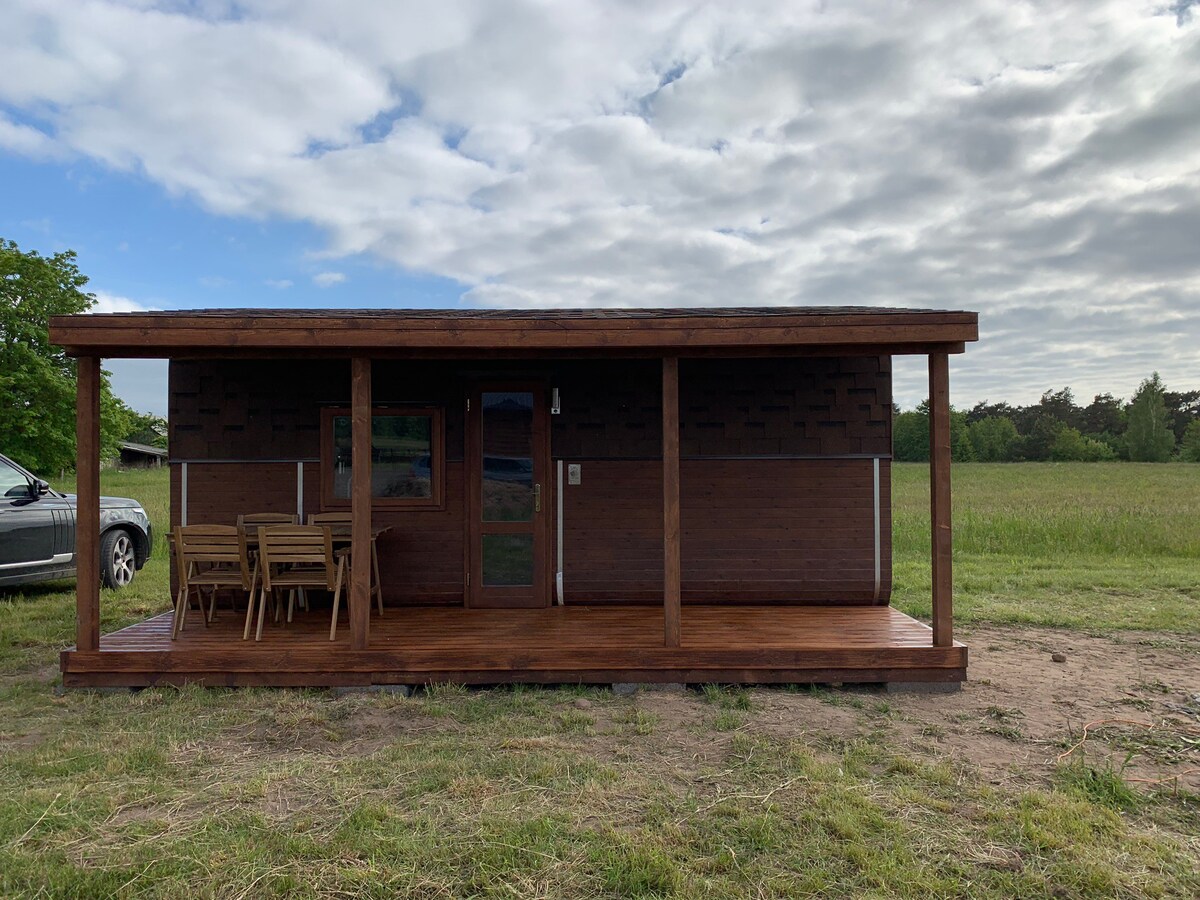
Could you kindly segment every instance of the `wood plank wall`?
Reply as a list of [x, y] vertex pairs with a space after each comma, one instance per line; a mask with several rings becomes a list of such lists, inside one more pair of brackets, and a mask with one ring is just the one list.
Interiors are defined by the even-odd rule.
[[[829, 457], [890, 453], [891, 359], [818, 357], [805, 359], [680, 360], [684, 602], [745, 601], [871, 603], [874, 596], [872, 460]], [[660, 601], [662, 588], [661, 368], [657, 360], [572, 360], [514, 365], [502, 371], [489, 362], [377, 362], [372, 388], [378, 402], [437, 403], [446, 409], [446, 506], [436, 511], [375, 511], [376, 522], [394, 527], [380, 542], [380, 562], [389, 604], [461, 603], [463, 590], [465, 477], [463, 397], [470, 378], [493, 373], [511, 377], [542, 377], [561, 390], [563, 413], [552, 418], [552, 455], [582, 464], [583, 483], [564, 492], [565, 585], [567, 602]], [[170, 366], [171, 460], [229, 459], [263, 460], [245, 465], [189, 463], [189, 522], [233, 523], [239, 511], [295, 511], [295, 464], [265, 460], [319, 458], [320, 404], [349, 403], [349, 362], [172, 361]], [[879, 603], [891, 596], [890, 462], [881, 460], [882, 580]], [[304, 464], [305, 512], [320, 510], [320, 471], [317, 462]], [[180, 466], [171, 465], [173, 520], [179, 515]]]

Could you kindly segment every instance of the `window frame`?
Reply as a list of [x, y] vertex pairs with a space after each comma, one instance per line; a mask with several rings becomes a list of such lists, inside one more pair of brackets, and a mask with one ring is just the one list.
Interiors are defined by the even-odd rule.
[[[445, 416], [443, 407], [423, 405], [372, 406], [371, 418], [390, 416], [430, 416], [431, 496], [427, 498], [407, 497], [372, 497], [372, 509], [434, 511], [445, 509]], [[350, 509], [352, 504], [351, 498], [334, 497], [334, 417], [352, 417], [352, 409], [348, 406], [322, 407], [320, 441], [321, 509]]]

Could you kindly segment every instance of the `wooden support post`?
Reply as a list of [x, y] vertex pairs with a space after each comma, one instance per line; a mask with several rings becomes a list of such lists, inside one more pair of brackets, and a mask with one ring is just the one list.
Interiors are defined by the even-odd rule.
[[352, 547], [349, 598], [351, 645], [353, 649], [367, 649], [369, 637], [371, 596], [371, 516], [372, 496], [371, 473], [372, 463], [371, 440], [372, 421], [371, 362], [369, 358], [356, 357], [352, 361], [352, 471], [351, 500], [352, 516], [351, 535]]
[[930, 471], [933, 641], [935, 646], [948, 647], [953, 645], [951, 491], [951, 450], [948, 353], [931, 353], [929, 358]]
[[664, 619], [665, 646], [679, 647], [681, 638], [681, 581], [680, 506], [679, 423], [679, 378], [677, 357], [664, 357], [662, 368], [662, 413], [664, 542]]
[[77, 359], [77, 386], [76, 433], [77, 447], [76, 470], [77, 475], [76, 536], [75, 548], [77, 573], [76, 582], [77, 617], [76, 626], [76, 648], [82, 651], [98, 651], [100, 634], [99, 617], [100, 563], [99, 544], [100, 506], [99, 501], [100, 389], [101, 373], [99, 357], [90, 356]]

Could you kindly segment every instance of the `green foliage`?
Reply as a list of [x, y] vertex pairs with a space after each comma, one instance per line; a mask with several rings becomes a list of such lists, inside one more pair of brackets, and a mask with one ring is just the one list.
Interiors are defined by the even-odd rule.
[[928, 415], [921, 411], [910, 411], [895, 415], [893, 423], [893, 454], [895, 459], [899, 461], [916, 462], [929, 461], [929, 426]]
[[974, 451], [975, 459], [982, 462], [1006, 462], [1014, 459], [1020, 442], [1020, 436], [1012, 420], [1002, 416], [990, 416], [974, 422], [967, 427], [968, 435]]
[[1141, 384], [1131, 403], [1128, 416], [1128, 427], [1125, 437], [1129, 458], [1134, 461], [1165, 462], [1169, 460], [1175, 448], [1175, 436], [1171, 429], [1164, 397], [1165, 388], [1157, 372]]
[[1184, 461], [1193, 462], [1200, 462], [1200, 419], [1192, 421], [1185, 430], [1181, 444], [1181, 457]]
[[166, 419], [152, 414], [143, 414], [130, 411], [130, 425], [124, 437], [125, 440], [165, 449], [167, 445], [168, 424]]
[[1069, 426], [1063, 426], [1059, 430], [1050, 448], [1050, 458], [1055, 461], [1074, 461], [1091, 462], [1110, 461], [1116, 458], [1116, 454], [1111, 447], [1101, 441], [1085, 436], [1077, 429]]
[[[956, 461], [1102, 461], [1122, 459], [1163, 462], [1171, 458], [1178, 441], [1182, 458], [1191, 460], [1200, 451], [1183, 449], [1183, 440], [1193, 422], [1200, 421], [1200, 390], [1168, 391], [1157, 373], [1143, 383], [1129, 405], [1110, 393], [1097, 393], [1085, 408], [1076, 404], [1071, 388], [1045, 391], [1038, 402], [1025, 407], [982, 401], [963, 414], [952, 411], [952, 435], [953, 457]], [[921, 403], [914, 412], [894, 411], [895, 460], [901, 461], [924, 461], [928, 460], [927, 403]], [[961, 419], [965, 419], [969, 449], [960, 440]]]
[[[96, 299], [83, 291], [88, 279], [79, 271], [72, 250], [45, 257], [34, 251], [23, 252], [11, 241], [0, 239], [0, 451], [37, 473], [47, 475], [73, 466], [75, 451], [75, 362], [49, 341], [49, 317], [86, 312]], [[102, 454], [111, 455], [128, 429], [131, 414], [127, 407], [111, 393], [105, 376], [101, 387], [101, 430]]]
[[[893, 420], [893, 454], [897, 461], [928, 461], [930, 456], [929, 445], [929, 420], [928, 401], [923, 401], [915, 411], [896, 414]], [[951, 453], [954, 461], [971, 461], [975, 459], [975, 452], [969, 436], [968, 413], [952, 410], [950, 420]]]

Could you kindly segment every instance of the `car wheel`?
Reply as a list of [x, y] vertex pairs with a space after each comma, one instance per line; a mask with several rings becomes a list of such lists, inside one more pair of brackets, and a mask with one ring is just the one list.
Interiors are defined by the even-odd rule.
[[136, 567], [134, 542], [128, 532], [116, 528], [104, 534], [101, 540], [100, 552], [101, 574], [104, 586], [111, 588], [123, 588], [133, 580]]

